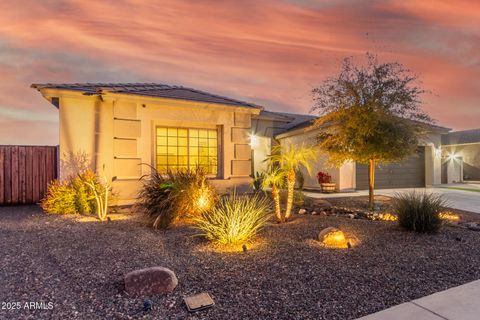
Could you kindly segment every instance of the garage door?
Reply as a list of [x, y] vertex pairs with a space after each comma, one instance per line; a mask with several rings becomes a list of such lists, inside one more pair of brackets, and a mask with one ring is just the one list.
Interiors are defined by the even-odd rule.
[[[425, 187], [425, 151], [424, 146], [418, 149], [416, 154], [399, 163], [384, 165], [375, 168], [375, 189], [402, 188]], [[368, 165], [358, 164], [356, 166], [356, 190], [363, 190], [368, 189]]]

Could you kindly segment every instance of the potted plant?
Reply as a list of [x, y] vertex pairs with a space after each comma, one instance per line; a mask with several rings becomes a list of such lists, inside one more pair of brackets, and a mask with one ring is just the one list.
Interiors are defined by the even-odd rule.
[[334, 192], [336, 188], [336, 184], [332, 182], [332, 176], [325, 172], [319, 171], [317, 174], [318, 183], [319, 183], [321, 187], [321, 191], [324, 193], [330, 193]]

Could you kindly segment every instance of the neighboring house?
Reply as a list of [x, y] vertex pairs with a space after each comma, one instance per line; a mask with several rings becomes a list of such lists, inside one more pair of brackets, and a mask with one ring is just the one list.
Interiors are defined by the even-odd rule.
[[[60, 154], [62, 158], [80, 153], [88, 154], [91, 168], [110, 178], [116, 177], [113, 186], [118, 195], [119, 204], [134, 202], [139, 189], [141, 176], [150, 173], [149, 165], [163, 171], [169, 169], [190, 168], [200, 164], [209, 171], [212, 183], [222, 192], [236, 188], [241, 191], [250, 188], [252, 173], [266, 169], [265, 159], [276, 143], [315, 144], [319, 128], [313, 126], [315, 116], [266, 111], [261, 106], [185, 87], [151, 83], [132, 83], [118, 84], [86, 83], [82, 84], [33, 84], [32, 87], [36, 89], [59, 110], [60, 134]], [[442, 166], [441, 147], [442, 135], [448, 134], [449, 129], [432, 125], [431, 133], [419, 148], [419, 152], [402, 163], [383, 166], [376, 171], [376, 187], [381, 188], [404, 187], [424, 187], [441, 183]], [[367, 185], [366, 166], [349, 162], [340, 168], [331, 168], [326, 165], [327, 156], [319, 153], [312, 175], [304, 174], [306, 188], [319, 188], [315, 175], [318, 170], [329, 171], [340, 190], [366, 189]], [[60, 176], [65, 177], [66, 169], [61, 168]]]
[[480, 129], [469, 130], [452, 132], [442, 136], [442, 147], [444, 158], [447, 160], [443, 162], [442, 172], [442, 183], [448, 183], [466, 181], [480, 181]]

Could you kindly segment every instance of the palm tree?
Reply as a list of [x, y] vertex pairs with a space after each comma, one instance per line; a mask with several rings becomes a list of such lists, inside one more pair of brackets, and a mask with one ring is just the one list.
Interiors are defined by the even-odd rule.
[[277, 163], [281, 169], [285, 171], [287, 176], [287, 204], [285, 212], [284, 219], [286, 221], [290, 218], [293, 204], [294, 189], [296, 178], [296, 171], [298, 171], [301, 166], [305, 167], [310, 174], [311, 170], [310, 162], [316, 158], [316, 150], [312, 147], [308, 147], [303, 144], [298, 147], [292, 144], [287, 145], [279, 145], [272, 148], [272, 154], [267, 159], [272, 163]]
[[272, 197], [274, 202], [275, 208], [275, 216], [278, 222], [283, 222], [280, 205], [280, 188], [282, 188], [285, 183], [285, 171], [280, 168], [273, 163], [270, 163], [264, 177], [263, 183], [263, 187], [271, 187], [272, 193]]

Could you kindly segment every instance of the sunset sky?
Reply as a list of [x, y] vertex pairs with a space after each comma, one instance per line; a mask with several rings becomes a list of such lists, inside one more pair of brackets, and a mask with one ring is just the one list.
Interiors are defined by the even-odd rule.
[[312, 105], [310, 90], [328, 76], [337, 73], [342, 58], [349, 56], [360, 57], [367, 51], [377, 52], [381, 60], [401, 62], [420, 75], [424, 86], [434, 93], [425, 97], [424, 109], [441, 125], [459, 130], [480, 127], [480, 1], [429, 1], [387, 0], [383, 1], [303, 0], [276, 1], [204, 0], [187, 1], [175, 0], [142, 1], [138, 0], [67, 1], [57, 0], [3, 0], [0, 4], [0, 144], [58, 144], [58, 111], [41, 97], [39, 93], [29, 87], [32, 82], [155, 82], [188, 86], [259, 104], [270, 110], [303, 113], [308, 113]]

